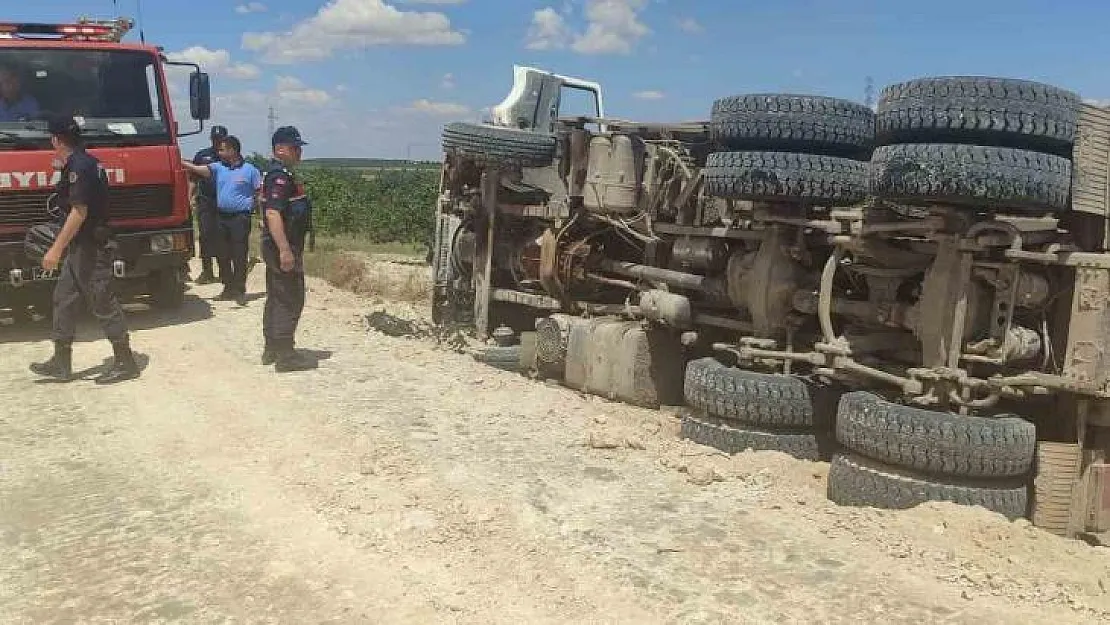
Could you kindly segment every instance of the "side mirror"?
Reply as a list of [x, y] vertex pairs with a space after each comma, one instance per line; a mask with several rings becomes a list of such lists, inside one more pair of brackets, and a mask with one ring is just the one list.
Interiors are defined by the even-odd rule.
[[190, 76], [190, 109], [192, 118], [200, 121], [209, 120], [211, 113], [211, 105], [209, 77], [207, 73], [201, 72], [193, 72]]

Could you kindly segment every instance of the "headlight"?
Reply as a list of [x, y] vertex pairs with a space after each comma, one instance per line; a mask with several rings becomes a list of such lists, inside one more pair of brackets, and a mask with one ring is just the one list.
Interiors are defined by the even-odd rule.
[[169, 234], [159, 234], [150, 236], [150, 244], [151, 252], [157, 254], [170, 252], [173, 248], [173, 237]]

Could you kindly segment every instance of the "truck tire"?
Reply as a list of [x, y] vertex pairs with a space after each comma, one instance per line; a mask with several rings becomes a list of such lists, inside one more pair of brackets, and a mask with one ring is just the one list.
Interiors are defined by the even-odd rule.
[[746, 94], [717, 99], [713, 104], [709, 124], [711, 138], [725, 147], [736, 150], [778, 150], [868, 158], [874, 138], [875, 118], [873, 111], [866, 106], [846, 100], [821, 96], [782, 94]]
[[857, 391], [844, 394], [839, 401], [836, 419], [836, 438], [845, 447], [877, 461], [929, 474], [976, 478], [1008, 478], [1028, 475], [1032, 467], [1036, 446], [1036, 429], [1033, 423], [1017, 417], [985, 417], [965, 416], [922, 409], [888, 402], [871, 393]]
[[821, 445], [816, 435], [812, 433], [787, 433], [748, 428], [741, 428], [710, 416], [688, 413], [681, 416], [680, 437], [693, 442], [710, 447], [731, 455], [748, 450], [759, 451], [778, 451], [803, 460], [818, 461], [821, 457]]
[[815, 425], [814, 405], [811, 399], [808, 385], [802, 380], [791, 376], [757, 373], [726, 366], [711, 357], [690, 361], [685, 371], [684, 394], [687, 405], [705, 412], [711, 416], [746, 424], [786, 428], [809, 428]]
[[515, 345], [513, 346], [502, 346], [488, 347], [474, 353], [473, 357], [478, 361], [496, 368], [508, 371], [519, 371], [521, 367], [521, 346]]
[[978, 506], [1003, 515], [1012, 520], [1026, 515], [1028, 506], [1028, 487], [1021, 481], [1007, 481], [990, 483], [976, 482], [948, 482], [934, 481], [851, 454], [836, 454], [831, 463], [827, 480], [827, 498], [838, 505], [896, 510], [908, 509], [929, 501], [946, 501], [961, 505]]
[[445, 149], [453, 150], [468, 158], [484, 164], [501, 164], [528, 167], [543, 167], [551, 164], [555, 157], [556, 143], [555, 135], [496, 126], [453, 121], [444, 127], [442, 135], [442, 144]]
[[871, 189], [878, 197], [909, 203], [933, 203], [996, 207], [1031, 212], [1067, 210], [1070, 201], [1071, 163], [1067, 158], [1032, 151], [997, 147], [954, 144], [901, 144], [875, 148], [871, 163]]
[[981, 77], [937, 77], [913, 80], [888, 86], [882, 92], [878, 101], [876, 119], [876, 139], [879, 144], [910, 142], [949, 142], [1031, 149], [1068, 156], [1074, 139], [1081, 100], [1077, 94], [1049, 85], [1023, 80]]
[[864, 199], [868, 192], [868, 163], [845, 158], [801, 153], [754, 151], [716, 152], [708, 156], [705, 172], [705, 187], [708, 195], [725, 199], [779, 201], [804, 201], [828, 206], [854, 204]]

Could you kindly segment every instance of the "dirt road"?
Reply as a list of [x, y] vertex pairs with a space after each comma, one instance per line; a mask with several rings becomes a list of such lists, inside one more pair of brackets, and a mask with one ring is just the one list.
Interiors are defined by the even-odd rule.
[[[837, 508], [823, 498], [825, 466], [770, 453], [748, 453], [729, 459], [677, 439], [674, 413], [632, 409], [526, 380], [424, 342], [368, 333], [360, 320], [372, 303], [313, 280], [300, 345], [328, 353], [317, 371], [281, 376], [259, 364], [261, 299], [244, 308], [208, 300], [218, 287], [196, 287], [189, 296], [183, 319], [133, 312], [134, 346], [148, 360], [142, 380], [102, 389], [85, 380], [63, 385], [34, 383], [25, 363], [48, 352], [44, 328], [1, 328], [0, 394], [0, 622], [417, 623], [1094, 623], [1110, 617], [1110, 554], [977, 510], [935, 505], [901, 513]], [[75, 368], [97, 367], [109, 347], [102, 341], [75, 346]], [[260, 292], [261, 270], [254, 271], [250, 287]]]

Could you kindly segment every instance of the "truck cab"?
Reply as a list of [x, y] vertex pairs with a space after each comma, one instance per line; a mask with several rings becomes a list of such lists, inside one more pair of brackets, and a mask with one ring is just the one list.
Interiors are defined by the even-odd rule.
[[[512, 89], [502, 102], [492, 108], [492, 121], [494, 125], [548, 133], [552, 132], [559, 117], [568, 113], [599, 118], [604, 118], [604, 107], [600, 83], [562, 75], [532, 67], [514, 65], [514, 77]], [[585, 102], [582, 107], [567, 106], [577, 97], [585, 97]]]
[[[49, 313], [49, 294], [56, 276], [42, 270], [23, 253], [23, 240], [29, 226], [62, 219], [54, 204], [54, 189], [60, 175], [44, 120], [51, 114], [72, 115], [81, 127], [86, 150], [100, 160], [110, 182], [109, 221], [116, 236], [113, 269], [120, 296], [149, 295], [156, 305], [175, 306], [182, 302], [188, 259], [194, 254], [186, 175], [180, 166], [179, 137], [200, 132], [211, 110], [207, 76], [194, 64], [170, 63], [157, 46], [121, 42], [134, 22], [122, 18], [110, 21], [79, 20], [71, 24], [0, 24], [0, 271], [0, 308], [9, 308], [20, 317], [29, 305], [44, 313]], [[165, 65], [186, 65], [192, 68], [189, 82], [191, 114], [201, 128], [182, 134], [172, 109]]]

